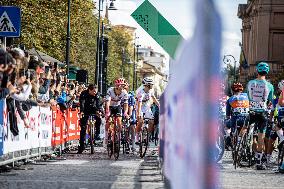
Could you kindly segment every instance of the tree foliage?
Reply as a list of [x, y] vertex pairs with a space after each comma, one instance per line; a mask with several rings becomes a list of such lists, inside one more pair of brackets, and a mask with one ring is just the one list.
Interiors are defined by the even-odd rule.
[[117, 78], [121, 77], [122, 75], [122, 68], [123, 70], [123, 75], [125, 79], [129, 82], [130, 86], [132, 86], [133, 80], [133, 64], [129, 64], [130, 60], [133, 62], [133, 50], [132, 37], [131, 33], [127, 32], [125, 28], [119, 27], [115, 27], [114, 25], [108, 35], [109, 39], [109, 47], [108, 68], [108, 80], [111, 84]]
[[[15, 40], [15, 44], [24, 44], [28, 50], [29, 49], [34, 47], [38, 50], [43, 52], [61, 61], [65, 61], [66, 47], [67, 20], [68, 0], [0, 0], [0, 5], [5, 6], [17, 6], [21, 8], [22, 13], [21, 17], [22, 21], [21, 32], [21, 37]], [[83, 69], [89, 70], [89, 81], [93, 81], [96, 68], [97, 33], [97, 15], [93, 14], [97, 11], [93, 0], [71, 0], [71, 38], [70, 61], [75, 65]], [[111, 27], [113, 28], [109, 33], [108, 75], [108, 80], [111, 81], [120, 76], [120, 67], [122, 63], [122, 48], [125, 48], [127, 53], [131, 56], [131, 45], [132, 37], [125, 29], [121, 28]], [[126, 74], [131, 74], [132, 79], [132, 69]]]

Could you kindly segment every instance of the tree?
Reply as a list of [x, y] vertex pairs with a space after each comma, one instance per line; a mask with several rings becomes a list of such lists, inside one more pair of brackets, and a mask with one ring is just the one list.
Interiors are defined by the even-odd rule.
[[[133, 80], [133, 66], [131, 65], [127, 65], [127, 60], [126, 59], [131, 59], [133, 62], [133, 51], [132, 36], [125, 28], [113, 26], [111, 30], [108, 35], [109, 39], [109, 46], [108, 67], [108, 80], [111, 84], [116, 78], [121, 77], [121, 68], [123, 65], [124, 69], [124, 76], [126, 79], [130, 78], [129, 84], [132, 86]], [[124, 50], [124, 54], [125, 54], [127, 58], [123, 57], [123, 48]], [[124, 58], [126, 62], [123, 63]], [[128, 68], [126, 67], [129, 66]]]
[[[61, 61], [65, 61], [66, 43], [67, 18], [68, 0], [1, 0], [1, 6], [17, 6], [21, 8], [22, 15], [21, 37], [15, 40], [15, 44], [24, 44], [29, 49], [33, 47]], [[70, 61], [76, 66], [89, 71], [89, 81], [93, 83], [95, 74], [96, 67], [97, 33], [98, 15], [93, 14], [96, 8], [93, 0], [71, 0], [71, 38]], [[124, 28], [114, 27], [111, 26], [113, 30], [109, 32], [109, 44], [108, 67], [108, 79], [111, 83], [115, 78], [120, 77], [120, 73], [122, 61], [122, 48], [126, 49], [127, 54], [132, 55], [133, 52], [131, 44], [132, 38], [131, 34]], [[126, 73], [131, 75], [131, 79], [130, 83], [132, 83], [132, 78], [133, 68], [129, 71], [126, 70]]]
[[[35, 48], [40, 51], [44, 52], [61, 61], [65, 61], [67, 20], [67, 9], [68, 1], [58, 0], [12, 0], [2, 0], [0, 5], [16, 6], [20, 7], [22, 12], [21, 18], [22, 22], [21, 37], [15, 40], [15, 42], [23, 44], [28, 48]], [[71, 54], [70, 61], [82, 68], [88, 69], [90, 75], [94, 75], [95, 65], [96, 39], [97, 33], [97, 19], [93, 12], [96, 9], [92, 0], [71, 0]], [[90, 77], [91, 81], [94, 77]]]

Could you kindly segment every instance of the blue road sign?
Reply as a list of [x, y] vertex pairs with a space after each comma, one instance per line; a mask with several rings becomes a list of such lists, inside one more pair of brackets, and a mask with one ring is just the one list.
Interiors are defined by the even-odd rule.
[[9, 37], [18, 37], [20, 36], [21, 24], [21, 11], [19, 7], [9, 6], [0, 6], [0, 36]]

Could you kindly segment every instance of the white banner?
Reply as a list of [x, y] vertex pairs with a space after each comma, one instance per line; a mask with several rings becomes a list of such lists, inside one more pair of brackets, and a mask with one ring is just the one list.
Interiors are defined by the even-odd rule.
[[39, 146], [42, 147], [47, 147], [51, 146], [52, 130], [52, 112], [49, 107], [44, 107], [46, 108], [41, 107], [39, 113], [40, 114], [39, 119], [38, 125], [39, 127]]
[[3, 154], [5, 154], [21, 150], [32, 149], [30, 148], [46, 147], [51, 146], [52, 128], [52, 113], [50, 108], [44, 108], [34, 107], [29, 111], [25, 112], [28, 122], [28, 126], [26, 127], [23, 121], [20, 117], [17, 111], [16, 112], [18, 131], [19, 129], [19, 135], [15, 136], [11, 133], [8, 113], [5, 102], [3, 102], [3, 106], [0, 109], [2, 109], [3, 123], [1, 123], [3, 127], [2, 126], [3, 144]]

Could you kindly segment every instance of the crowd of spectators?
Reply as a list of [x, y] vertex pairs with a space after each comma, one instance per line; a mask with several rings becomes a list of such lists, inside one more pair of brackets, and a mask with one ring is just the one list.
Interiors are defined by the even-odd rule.
[[80, 84], [75, 81], [67, 81], [66, 76], [65, 68], [60, 66], [55, 62], [47, 62], [43, 61], [37, 56], [30, 56], [28, 52], [18, 48], [13, 48], [6, 51], [4, 49], [0, 49], [0, 100], [6, 100], [6, 103], [8, 111], [11, 131], [15, 136], [18, 134], [17, 118], [15, 112], [17, 111], [24, 123], [25, 127], [29, 126], [28, 120], [24, 111], [29, 111], [34, 106], [45, 106], [58, 107], [62, 111], [63, 111], [70, 107], [73, 108], [79, 107], [79, 99], [81, 92], [86, 89], [85, 85], [80, 83]]

